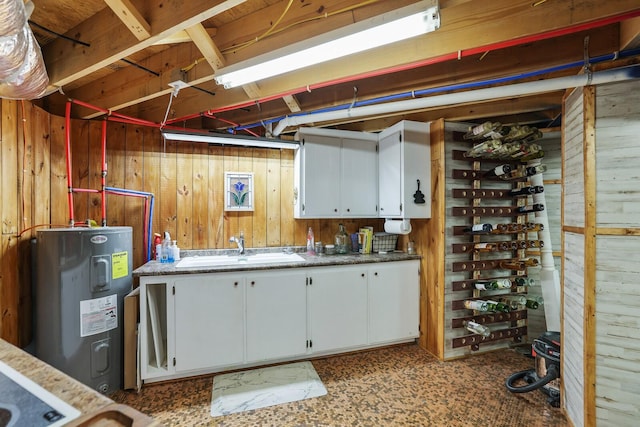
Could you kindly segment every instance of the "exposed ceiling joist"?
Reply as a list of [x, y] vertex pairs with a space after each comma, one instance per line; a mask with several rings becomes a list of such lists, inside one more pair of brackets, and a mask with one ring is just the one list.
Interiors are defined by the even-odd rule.
[[145, 40], [140, 41], [131, 32], [112, 31], [122, 23], [107, 7], [69, 31], [72, 36], [80, 35], [81, 39], [90, 44], [90, 47], [82, 46], [58, 39], [47, 45], [43, 50], [51, 85], [55, 87], [59, 87], [85, 76], [114, 62], [140, 51], [158, 41], [170, 36], [178, 31], [191, 27], [206, 19], [236, 6], [246, 0], [191, 0], [187, 2], [158, 2], [146, 0], [145, 7], [140, 9], [146, 11], [153, 34]]
[[105, 0], [105, 2], [116, 15], [127, 27], [138, 40], [145, 40], [151, 36], [151, 29], [150, 25], [134, 5], [128, 0]]

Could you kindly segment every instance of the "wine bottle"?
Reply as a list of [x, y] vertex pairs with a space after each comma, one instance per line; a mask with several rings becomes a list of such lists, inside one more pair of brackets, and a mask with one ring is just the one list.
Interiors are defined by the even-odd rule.
[[511, 127], [510, 131], [504, 138], [505, 142], [515, 141], [517, 140], [521, 140], [532, 134], [536, 129], [525, 125], [521, 126], [517, 125]]
[[493, 228], [492, 224], [488, 223], [483, 223], [481, 224], [475, 224], [470, 227], [465, 228], [462, 230], [466, 233], [473, 234], [485, 234], [493, 232]]
[[546, 166], [541, 164], [537, 166], [530, 166], [523, 169], [513, 169], [510, 173], [499, 176], [500, 179], [505, 180], [512, 180], [524, 178], [532, 176], [541, 173], [545, 172], [547, 170]]
[[526, 230], [527, 232], [531, 232], [540, 231], [544, 230], [544, 226], [542, 224], [529, 222], [525, 224]]
[[470, 310], [483, 311], [488, 311], [488, 304], [486, 301], [480, 300], [465, 300], [464, 303], [465, 308]]
[[468, 132], [462, 137], [465, 139], [479, 139], [483, 137], [490, 132], [497, 129], [502, 125], [498, 122], [487, 121], [483, 123], [469, 128]]
[[546, 172], [547, 168], [545, 165], [541, 164], [540, 165], [534, 166], [530, 166], [525, 168], [525, 175], [528, 176], [532, 176], [541, 173]]
[[518, 276], [513, 279], [513, 283], [514, 282], [516, 286], [533, 286], [536, 284], [535, 279], [522, 276]]
[[509, 191], [509, 196], [513, 197], [517, 197], [528, 196], [534, 194], [538, 194], [543, 192], [545, 187], [541, 186], [536, 185], [538, 186], [530, 186], [517, 189], [513, 189]]
[[521, 306], [524, 307], [527, 301], [526, 297], [522, 295], [501, 295], [498, 297], [498, 301], [509, 305], [511, 310], [518, 310]]
[[479, 290], [488, 290], [507, 289], [511, 289], [511, 280], [507, 278], [505, 279], [479, 280], [474, 283], [475, 288]]
[[473, 246], [473, 251], [478, 252], [493, 252], [498, 250], [498, 245], [495, 243], [481, 242], [483, 243], [475, 243]]
[[507, 174], [511, 172], [511, 165], [507, 164], [503, 164], [496, 167], [485, 172], [483, 176], [486, 177], [498, 177]]
[[541, 240], [528, 240], [530, 241], [526, 241], [527, 247], [528, 248], [543, 248], [544, 246], [544, 242]]
[[484, 156], [495, 151], [499, 149], [501, 145], [501, 140], [488, 140], [474, 146], [473, 148], [464, 153], [464, 157], [479, 157]]
[[521, 206], [516, 209], [516, 212], [521, 213], [528, 213], [539, 212], [544, 210], [544, 205], [539, 203], [537, 204], [529, 205], [525, 206]]
[[539, 264], [538, 260], [534, 258], [526, 258], [528, 259], [523, 259], [503, 261], [499, 263], [500, 268], [504, 269], [515, 270], [523, 270], [529, 267], [533, 267]]
[[526, 299], [526, 307], [531, 309], [535, 309], [539, 308], [539, 306], [543, 304], [543, 298], [538, 296], [527, 296]]
[[463, 321], [463, 323], [467, 330], [473, 333], [484, 336], [484, 337], [488, 337], [492, 334], [489, 328], [483, 325], [479, 324], [472, 320], [468, 320], [470, 321]]
[[499, 312], [509, 313], [510, 312], [510, 308], [508, 305], [498, 301], [488, 300], [487, 301], [488, 307], [488, 311]]

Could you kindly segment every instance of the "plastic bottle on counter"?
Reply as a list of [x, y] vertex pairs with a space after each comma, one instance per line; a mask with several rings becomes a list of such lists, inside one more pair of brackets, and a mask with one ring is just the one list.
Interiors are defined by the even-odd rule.
[[176, 262], [180, 260], [180, 249], [177, 244], [177, 240], [173, 240], [173, 244], [172, 248], [173, 252], [173, 256], [174, 262]]
[[167, 230], [164, 233], [164, 239], [162, 243], [161, 250], [161, 261], [162, 263], [166, 263], [173, 262], [173, 256], [171, 248], [171, 241], [170, 234]]
[[154, 259], [157, 261], [161, 261], [162, 249], [162, 242], [161, 235], [157, 233], [154, 233]]
[[315, 254], [315, 242], [313, 230], [310, 226], [308, 229], [307, 237], [306, 248], [308, 254], [313, 255]]

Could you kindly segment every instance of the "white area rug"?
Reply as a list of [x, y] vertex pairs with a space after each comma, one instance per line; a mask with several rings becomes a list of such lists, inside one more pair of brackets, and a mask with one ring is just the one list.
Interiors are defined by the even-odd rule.
[[325, 395], [327, 391], [310, 361], [295, 363], [226, 374], [216, 375], [213, 380], [213, 385], [211, 413], [213, 417], [286, 403]]

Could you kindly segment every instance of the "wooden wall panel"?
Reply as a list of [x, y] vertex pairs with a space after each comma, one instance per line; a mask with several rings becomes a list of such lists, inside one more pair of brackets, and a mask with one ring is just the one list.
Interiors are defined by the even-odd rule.
[[[293, 218], [294, 194], [293, 195], [294, 168], [293, 164], [294, 154], [294, 150], [282, 150], [280, 154], [280, 182], [278, 186], [280, 190], [280, 205], [279, 209], [280, 233], [280, 244], [283, 246], [289, 246], [294, 244], [294, 240], [295, 226], [296, 222]], [[273, 206], [273, 209], [278, 209], [277, 206]], [[275, 214], [272, 214], [275, 218]]]
[[[104, 120], [89, 121], [88, 159], [88, 188], [99, 190], [101, 189], [102, 173], [102, 132], [104, 124]], [[81, 217], [76, 220], [83, 221], [88, 218], [94, 220], [98, 225], [102, 225], [102, 198], [100, 193], [92, 193], [87, 195], [88, 203], [88, 213], [86, 218]]]
[[[89, 140], [90, 122], [78, 122], [71, 125], [71, 137], [72, 165], [72, 188], [86, 189], [90, 188], [89, 177]], [[74, 222], [82, 222], [89, 218], [89, 195], [86, 193], [76, 193], [73, 198]]]
[[50, 203], [50, 223], [56, 226], [66, 226], [69, 222], [69, 212], [67, 198], [67, 175], [65, 158], [64, 154], [65, 150], [65, 121], [63, 117], [55, 116], [50, 116], [51, 124], [51, 141], [49, 161], [50, 161], [50, 190], [51, 194]]
[[176, 152], [177, 146], [176, 142], [167, 140], [163, 145], [160, 157], [160, 185], [159, 192], [161, 195], [161, 200], [157, 207], [160, 218], [160, 233], [164, 238], [164, 232], [168, 230], [171, 235], [176, 235], [177, 228], [176, 224], [177, 220], [177, 161]]
[[[140, 191], [144, 191], [143, 174], [143, 164], [144, 128], [140, 127], [129, 127], [127, 133], [125, 167], [125, 187], [130, 190]], [[118, 196], [123, 199], [124, 205], [124, 214], [126, 224], [133, 227], [132, 234], [133, 242], [133, 265], [138, 266], [145, 262], [146, 249], [144, 246], [144, 198], [129, 196]]]
[[596, 285], [596, 316], [598, 320], [596, 343], [596, 400], [598, 425], [633, 425], [637, 423], [638, 403], [638, 384], [640, 384], [640, 373], [638, 369], [640, 362], [640, 302], [640, 251], [640, 236], [597, 236]]
[[584, 226], [585, 209], [584, 202], [584, 186], [583, 153], [582, 147], [583, 137], [583, 103], [581, 90], [576, 90], [564, 101], [572, 107], [566, 110], [563, 128], [564, 147], [563, 151], [565, 176], [564, 177], [564, 224], [569, 226], [580, 227]]
[[221, 248], [226, 246], [224, 224], [225, 226], [224, 213], [224, 207], [222, 202], [224, 195], [224, 186], [223, 182], [224, 176], [224, 148], [217, 146], [208, 146], [208, 152], [209, 174], [208, 178], [209, 182], [209, 188], [207, 196], [209, 216], [208, 219], [208, 232], [207, 247], [212, 248]]
[[[245, 239], [245, 248], [257, 246], [253, 243], [254, 237], [254, 216], [264, 216], [264, 209], [266, 196], [265, 191], [266, 187], [262, 185], [259, 191], [254, 189], [254, 209], [256, 205], [256, 200], [263, 207], [261, 211], [257, 212], [237, 212], [238, 223], [237, 221], [238, 231], [236, 235], [243, 231]], [[240, 148], [238, 151], [238, 164], [237, 169], [231, 170], [227, 170], [233, 172], [254, 172], [254, 161], [255, 157], [254, 152], [260, 152], [260, 149], [248, 148]], [[261, 177], [261, 182], [265, 184], [264, 173]], [[236, 247], [236, 243], [230, 243], [230, 247]], [[254, 176], [254, 186], [255, 184], [255, 174]]]
[[192, 247], [192, 219], [194, 207], [193, 204], [194, 197], [193, 192], [193, 149], [195, 143], [187, 142], [177, 143], [176, 150], [176, 231], [171, 234], [171, 238], [180, 242], [180, 246], [190, 248]]
[[[192, 216], [192, 248], [197, 249], [203, 249], [208, 247], [208, 232], [209, 202], [210, 195], [209, 188], [209, 174], [208, 145], [201, 143], [193, 145], [193, 204], [194, 208]], [[178, 240], [178, 246], [184, 246], [182, 242]]]
[[[33, 172], [34, 180], [32, 212], [33, 210], [33, 223], [37, 225], [50, 223], [51, 211], [51, 180], [50, 182], [51, 168], [50, 154], [51, 146], [51, 136], [50, 115], [39, 108], [33, 108], [31, 117], [32, 125], [32, 134], [34, 149], [34, 167]], [[31, 234], [32, 238], [36, 235], [34, 230]]]
[[584, 350], [584, 332], [583, 328], [584, 310], [584, 235], [565, 232], [564, 265], [563, 319], [562, 362], [562, 380], [564, 391], [564, 402], [568, 417], [573, 421], [574, 425], [584, 425], [584, 362], [583, 358]]
[[[143, 128], [143, 140], [142, 155], [143, 166], [142, 173], [143, 179], [142, 181], [143, 185], [142, 190], [153, 194], [153, 212], [151, 224], [152, 232], [162, 235], [160, 208], [162, 200], [161, 185], [161, 169], [161, 159], [163, 146], [163, 142], [161, 137], [157, 130], [149, 128]], [[153, 238], [151, 243], [153, 244]]]
[[630, 158], [638, 159], [640, 155], [640, 145], [637, 140], [640, 133], [640, 105], [636, 99], [638, 95], [638, 82], [631, 82], [598, 86], [596, 101], [597, 126], [596, 133], [596, 161], [598, 189], [597, 219], [598, 227], [636, 228], [640, 227], [640, 206], [638, 165], [637, 161], [626, 161]]
[[265, 215], [266, 239], [264, 246], [268, 246], [279, 245], [281, 240], [281, 203], [282, 193], [287, 190], [281, 188], [281, 154], [283, 150], [268, 150], [266, 161], [266, 186], [265, 190], [267, 202]]
[[[126, 172], [127, 160], [126, 158], [127, 136], [132, 136], [132, 143], [136, 143], [134, 127], [125, 125], [120, 123], [109, 123], [107, 127], [107, 138], [106, 142], [107, 146], [106, 156], [107, 162], [107, 187], [128, 188]], [[108, 194], [106, 198], [107, 216], [107, 225], [114, 226], [131, 225], [129, 220], [125, 214], [125, 196]]]
[[[224, 193], [224, 172], [242, 172], [239, 168], [239, 161], [238, 157], [239, 153], [239, 149], [235, 147], [225, 147], [224, 152], [224, 156], [222, 157], [223, 165], [222, 176], [220, 177], [222, 188], [222, 209], [224, 210], [224, 201], [226, 197]], [[236, 212], [230, 212], [224, 211], [224, 216], [223, 238], [222, 247], [232, 248], [236, 245], [229, 243], [229, 239], [233, 236], [238, 236], [240, 231], [239, 220], [239, 214]]]

